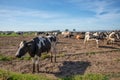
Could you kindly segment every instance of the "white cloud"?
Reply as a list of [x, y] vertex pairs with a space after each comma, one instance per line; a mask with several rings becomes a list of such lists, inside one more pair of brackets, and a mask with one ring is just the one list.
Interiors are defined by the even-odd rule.
[[60, 13], [62, 14], [50, 12], [46, 11], [42, 11], [28, 10], [21, 10], [7, 9], [0, 9], [0, 17], [35, 17], [45, 19], [53, 18], [57, 18], [65, 15], [65, 14]]

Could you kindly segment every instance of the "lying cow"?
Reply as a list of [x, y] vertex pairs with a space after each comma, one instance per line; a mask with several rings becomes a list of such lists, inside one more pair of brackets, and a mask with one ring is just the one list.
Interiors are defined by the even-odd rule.
[[16, 54], [16, 57], [20, 58], [26, 54], [28, 52], [31, 57], [32, 57], [33, 67], [33, 72], [35, 72], [35, 66], [37, 66], [37, 70], [39, 73], [39, 59], [41, 55], [43, 52], [48, 52], [46, 53], [51, 52], [51, 61], [52, 63], [52, 58], [54, 52], [55, 54], [54, 55], [54, 59], [56, 63], [56, 48], [55, 50], [56, 43], [57, 41], [55, 36], [48, 36], [44, 37], [40, 36], [38, 37], [37, 37], [32, 40], [28, 42], [27, 41], [23, 41], [21, 42], [18, 50]]

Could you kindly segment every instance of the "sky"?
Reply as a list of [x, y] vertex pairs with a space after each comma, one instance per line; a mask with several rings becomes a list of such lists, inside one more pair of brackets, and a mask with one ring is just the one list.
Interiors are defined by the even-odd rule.
[[74, 28], [77, 31], [99, 30], [120, 30], [120, 0], [0, 0], [0, 31], [44, 31], [59, 30], [63, 31], [66, 29], [70, 30], [71, 32]]

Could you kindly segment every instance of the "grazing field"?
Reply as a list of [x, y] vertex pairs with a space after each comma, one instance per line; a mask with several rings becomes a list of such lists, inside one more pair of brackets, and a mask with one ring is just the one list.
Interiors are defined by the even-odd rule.
[[50, 63], [50, 59], [49, 57], [50, 55], [45, 53], [41, 56], [40, 65], [40, 72], [38, 73], [32, 74], [32, 62], [28, 54], [26, 54], [24, 58], [18, 59], [15, 58], [15, 54], [18, 48], [19, 44], [22, 40], [28, 40], [28, 41], [35, 37], [36, 36], [23, 36], [17, 35], [19, 36], [0, 36], [0, 79], [2, 79], [5, 77], [12, 78], [9, 80], [15, 80], [10, 76], [20, 76], [25, 78], [22, 78], [20, 79], [29, 80], [31, 79], [27, 79], [23, 76], [25, 75], [30, 76], [34, 76], [32, 80], [39, 80], [39, 78], [45, 80], [51, 80], [55, 79], [66, 80], [107, 80], [119, 80], [120, 78], [120, 43], [119, 41], [114, 43], [113, 45], [108, 45], [106, 44], [106, 40], [102, 41], [103, 40], [99, 41], [99, 48], [96, 48], [96, 45], [94, 41], [87, 42], [86, 48], [83, 43], [83, 39], [77, 40], [73, 37], [74, 38], [64, 38], [60, 35], [58, 36], [59, 40], [59, 41], [56, 47], [57, 49], [57, 63]]

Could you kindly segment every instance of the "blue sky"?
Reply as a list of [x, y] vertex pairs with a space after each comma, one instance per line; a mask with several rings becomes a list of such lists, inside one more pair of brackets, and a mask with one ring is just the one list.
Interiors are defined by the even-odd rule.
[[71, 30], [76, 29], [76, 31], [91, 30], [120, 30], [120, 0], [0, 0], [0, 31], [12, 30], [13, 31], [41, 31], [58, 30], [62, 30], [60, 31], [67, 29]]

